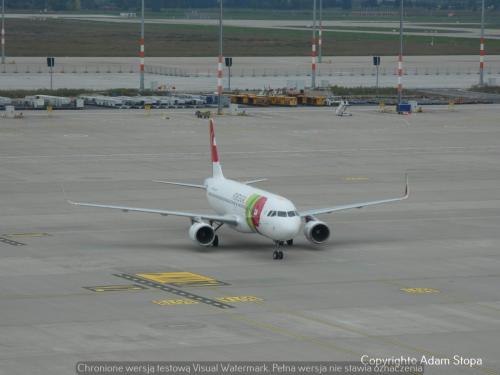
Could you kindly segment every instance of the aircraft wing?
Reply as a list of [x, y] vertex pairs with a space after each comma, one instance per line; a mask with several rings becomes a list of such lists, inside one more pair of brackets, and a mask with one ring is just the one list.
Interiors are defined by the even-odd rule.
[[153, 209], [130, 207], [125, 206], [107, 205], [89, 203], [75, 202], [68, 200], [68, 203], [78, 206], [82, 206], [91, 207], [113, 209], [120, 210], [124, 212], [137, 212], [157, 214], [164, 216], [172, 216], [187, 217], [193, 219], [200, 219], [234, 225], [238, 224], [237, 223], [237, 218], [234, 216], [211, 215], [211, 214], [196, 213], [177, 211], [173, 211], [157, 209]]
[[369, 206], [400, 201], [407, 199], [409, 196], [408, 177], [406, 174], [406, 184], [405, 188], [404, 195], [400, 197], [380, 200], [364, 202], [342, 205], [332, 207], [322, 208], [307, 210], [299, 212], [300, 217], [304, 217], [325, 214], [356, 208], [361, 208]]

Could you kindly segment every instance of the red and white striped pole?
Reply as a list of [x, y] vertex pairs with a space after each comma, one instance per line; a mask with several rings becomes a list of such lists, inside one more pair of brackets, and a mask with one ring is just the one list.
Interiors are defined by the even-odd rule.
[[140, 49], [139, 53], [140, 63], [141, 85], [141, 90], [145, 89], [144, 88], [144, 72], [145, 58], [144, 39], [145, 38], [140, 38]]
[[312, 66], [312, 71], [311, 78], [312, 76], [311, 87], [314, 89], [316, 86], [316, 42], [315, 38], [312, 38], [312, 50], [311, 54]]
[[403, 0], [400, 0], [400, 28], [399, 32], [400, 36], [400, 46], [398, 62], [398, 85], [397, 89], [398, 93], [398, 107], [402, 102], [402, 87], [403, 65], [403, 17], [404, 9]]
[[319, 22], [318, 41], [318, 63], [322, 63], [322, 33], [323, 29], [322, 22], [322, 0], [319, 0]]
[[220, 98], [221, 94], [222, 96], [223, 88], [222, 78], [223, 76], [223, 56], [221, 55], [219, 55], [217, 67], [217, 92]]
[[318, 63], [321, 63], [322, 61], [322, 26], [320, 26], [318, 34], [318, 48], [319, 50]]
[[317, 41], [316, 32], [316, 0], [313, 0], [313, 22], [312, 33], [313, 31], [312, 38], [312, 45], [311, 58], [312, 62], [311, 83], [311, 88], [314, 89], [316, 88], [316, 45]]
[[140, 60], [140, 91], [143, 92], [144, 90], [144, 0], [142, 0], [141, 11], [141, 28], [140, 49], [139, 54]]
[[398, 58], [398, 83], [397, 87], [398, 97], [398, 103], [401, 103], [402, 91], [402, 84], [403, 68], [403, 64], [402, 55], [400, 54]]
[[485, 56], [484, 39], [482, 36], [480, 39], [480, 85], [483, 85], [484, 83], [484, 60]]
[[223, 85], [222, 81], [223, 73], [222, 69], [223, 69], [222, 65], [223, 57], [223, 0], [218, 0], [220, 1], [219, 20], [219, 55], [217, 69], [217, 82], [218, 104], [218, 115], [222, 115], [222, 103]]
[[5, 64], [5, 0], [2, 0], [2, 13], [1, 32], [1, 52], [2, 54], [1, 59], [1, 63], [4, 64]]
[[479, 85], [483, 86], [484, 84], [484, 60], [485, 56], [484, 39], [484, 16], [485, 6], [485, 2], [484, 0], [482, 1], [481, 18], [481, 26], [480, 47], [480, 76]]

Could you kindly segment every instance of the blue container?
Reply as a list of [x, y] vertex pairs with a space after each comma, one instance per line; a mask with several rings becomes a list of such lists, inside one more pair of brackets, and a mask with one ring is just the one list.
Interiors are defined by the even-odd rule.
[[411, 104], [407, 103], [401, 103], [397, 105], [397, 112], [400, 113], [411, 113]]

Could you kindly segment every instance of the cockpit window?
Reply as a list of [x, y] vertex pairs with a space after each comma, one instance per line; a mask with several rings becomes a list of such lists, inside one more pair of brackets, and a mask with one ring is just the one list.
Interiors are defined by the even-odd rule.
[[288, 211], [288, 217], [292, 217], [296, 216], [296, 215], [295, 211]]
[[268, 214], [269, 217], [272, 217], [276, 215], [276, 211], [270, 211]]
[[278, 211], [277, 213], [279, 217], [286, 217], [287, 215], [288, 214], [284, 211]]

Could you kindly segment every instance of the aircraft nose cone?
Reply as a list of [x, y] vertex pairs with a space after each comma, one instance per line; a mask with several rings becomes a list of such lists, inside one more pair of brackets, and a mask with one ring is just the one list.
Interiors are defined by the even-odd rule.
[[281, 226], [280, 230], [280, 234], [283, 236], [282, 240], [286, 240], [294, 238], [298, 233], [300, 231], [300, 227], [301, 223], [300, 218], [288, 218], [290, 219], [284, 221]]

